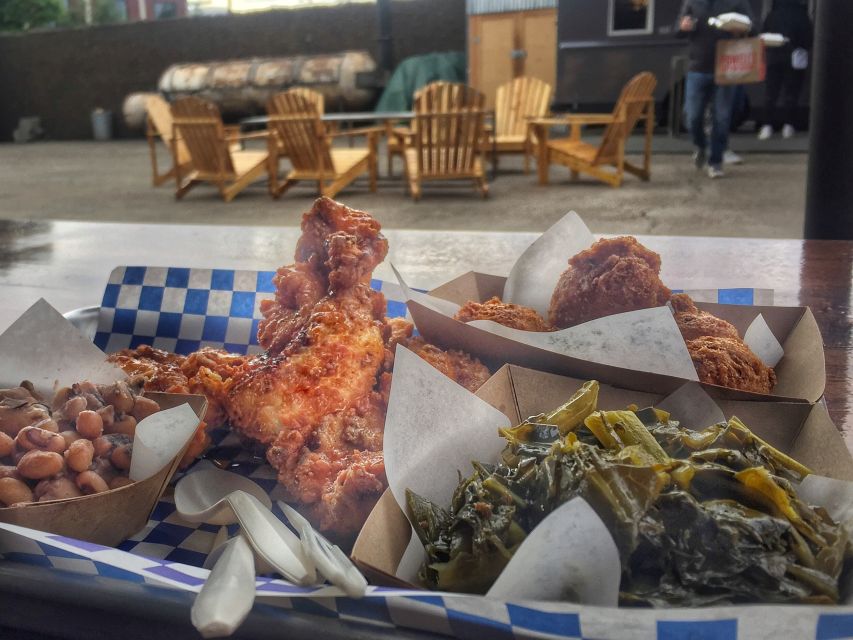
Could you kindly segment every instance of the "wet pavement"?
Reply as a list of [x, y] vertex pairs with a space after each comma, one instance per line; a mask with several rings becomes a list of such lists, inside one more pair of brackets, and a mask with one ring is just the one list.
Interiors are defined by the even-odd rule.
[[[341, 192], [337, 199], [375, 214], [385, 228], [441, 230], [542, 231], [569, 209], [577, 210], [596, 233], [621, 233], [798, 238], [802, 235], [807, 160], [804, 136], [785, 146], [787, 153], [757, 153], [750, 150], [763, 148], [750, 135], [733, 139], [732, 148], [745, 151], [745, 164], [728, 168], [726, 179], [712, 181], [692, 166], [687, 139], [673, 140], [663, 136], [656, 138], [652, 180], [646, 184], [628, 175], [622, 187], [615, 189], [583, 177], [579, 183], [570, 183], [566, 168], [552, 167], [550, 186], [537, 186], [535, 176], [522, 174], [520, 158], [501, 158], [501, 171], [490, 187], [490, 198], [482, 200], [468, 183], [426, 184], [421, 202], [415, 204], [406, 194], [398, 161], [393, 180], [385, 176], [385, 157], [381, 155], [379, 192], [370, 194], [363, 179]], [[43, 142], [26, 145], [0, 144], [0, 218], [40, 220], [48, 219], [117, 222], [295, 226], [315, 195], [312, 185], [299, 185], [276, 202], [268, 197], [264, 181], [252, 186], [228, 204], [223, 203], [212, 186], [198, 186], [181, 201], [174, 201], [171, 183], [158, 188], [151, 187], [148, 149], [143, 140], [109, 142]], [[161, 162], [169, 160], [162, 151]]]

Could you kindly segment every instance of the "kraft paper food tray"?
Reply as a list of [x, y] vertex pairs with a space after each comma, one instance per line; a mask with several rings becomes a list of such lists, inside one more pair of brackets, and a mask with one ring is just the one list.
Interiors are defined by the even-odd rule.
[[[735, 414], [756, 434], [810, 468], [817, 474], [848, 481], [853, 480], [853, 460], [838, 430], [821, 404], [746, 401], [717, 398], [715, 402], [728, 418]], [[528, 416], [551, 410], [565, 402], [586, 380], [561, 376], [506, 364], [479, 389], [476, 395], [506, 415], [512, 424], [516, 424]], [[401, 580], [395, 577], [396, 568], [410, 540], [411, 528], [390, 491], [386, 491], [366, 521], [353, 547], [352, 557], [377, 584], [401, 587]], [[633, 403], [641, 407], [654, 405], [669, 393], [651, 393], [600, 384], [599, 405], [602, 409], [618, 409]], [[460, 469], [464, 475], [470, 469]]]
[[[117, 489], [82, 497], [31, 504], [19, 507], [0, 508], [0, 521], [107, 546], [115, 546], [142, 529], [170, 481], [189, 443], [189, 440], [172, 462], [152, 477]], [[208, 401], [204, 396], [147, 392], [146, 396], [158, 402], [164, 410], [188, 403], [200, 420], [204, 417]]]
[[[680, 378], [590, 362], [550, 352], [470, 327], [410, 300], [409, 310], [419, 332], [429, 341], [443, 347], [461, 349], [476, 356], [493, 369], [507, 363], [516, 364], [550, 372], [593, 379], [640, 391], [670, 393], [685, 382]], [[746, 392], [713, 385], [702, 385], [715, 398], [804, 402], [816, 402], [824, 393], [826, 382], [823, 342], [815, 318], [808, 307], [782, 307], [697, 303], [698, 307], [731, 322], [742, 334], [753, 319], [761, 313], [784, 349], [785, 355], [775, 368], [778, 381], [771, 395]], [[506, 278], [477, 272], [469, 272], [430, 291], [431, 295], [461, 304], [471, 300], [484, 301], [493, 296], [501, 296]]]

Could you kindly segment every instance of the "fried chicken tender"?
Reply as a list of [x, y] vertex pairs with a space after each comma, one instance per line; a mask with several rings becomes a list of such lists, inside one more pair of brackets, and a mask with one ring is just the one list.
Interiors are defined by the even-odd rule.
[[230, 378], [247, 361], [249, 357], [206, 347], [188, 356], [177, 355], [148, 345], [141, 345], [135, 349], [127, 349], [109, 355], [107, 360], [117, 365], [132, 378], [140, 379], [144, 390], [170, 393], [207, 395], [208, 405], [204, 418], [180, 463], [181, 468], [187, 467], [211, 445], [207, 430], [224, 424], [225, 414], [221, 402], [217, 396], [208, 392], [203, 379], [213, 372], [221, 381]]
[[380, 224], [368, 213], [350, 208], [327, 197], [321, 197], [316, 200], [311, 210], [303, 215], [301, 237], [297, 244], [295, 258], [296, 263], [305, 263], [328, 280], [330, 293], [351, 287], [358, 283], [368, 283], [373, 270], [384, 260], [388, 250], [388, 242], [382, 234]]
[[[368, 285], [373, 270], [385, 257], [388, 247], [377, 222], [367, 214], [321, 197], [302, 218], [303, 235], [297, 246], [295, 264], [280, 268], [275, 277], [276, 297], [260, 306], [264, 318], [259, 325], [259, 342], [268, 352], [251, 360], [227, 380], [208, 369], [200, 369], [200, 379], [208, 395], [220, 399], [233, 430], [267, 446], [267, 459], [276, 470], [282, 490], [323, 531], [338, 541], [349, 541], [357, 533], [387, 484], [381, 447], [396, 344], [412, 344], [412, 325], [403, 319], [385, 319], [385, 298]], [[464, 384], [478, 387], [488, 376], [488, 369], [459, 352], [444, 352], [419, 341], [422, 357]]]
[[674, 311], [674, 318], [685, 340], [692, 340], [704, 336], [711, 336], [735, 339], [740, 340], [739, 332], [732, 324], [705, 311], [698, 309], [689, 295], [681, 293], [672, 295], [670, 302]]
[[548, 322], [558, 328], [566, 328], [608, 315], [665, 305], [672, 293], [661, 281], [659, 276], [661, 261], [658, 254], [640, 245], [635, 238], [627, 236], [600, 240], [589, 248], [570, 258], [568, 268], [563, 272], [553, 293], [549, 309]]
[[774, 370], [763, 363], [742, 340], [727, 337], [711, 336], [703, 336], [685, 342], [701, 382], [769, 395], [775, 385], [776, 379]]
[[421, 337], [413, 337], [402, 344], [445, 375], [470, 391], [475, 392], [490, 376], [489, 370], [478, 360], [463, 352], [451, 349], [446, 351], [426, 342]]
[[461, 322], [470, 322], [474, 320], [489, 320], [511, 328], [527, 331], [542, 332], [553, 331], [554, 327], [548, 324], [534, 309], [520, 305], [503, 302], [500, 298], [495, 296], [484, 302], [469, 301], [463, 305], [454, 317]]

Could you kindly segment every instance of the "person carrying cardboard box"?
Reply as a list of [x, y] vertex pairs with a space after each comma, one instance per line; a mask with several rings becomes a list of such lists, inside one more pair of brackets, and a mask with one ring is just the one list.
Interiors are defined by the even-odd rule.
[[[728, 144], [728, 136], [735, 90], [733, 85], [724, 86], [715, 84], [714, 76], [716, 57], [716, 45], [719, 40], [734, 37], [731, 32], [709, 25], [709, 19], [725, 13], [737, 13], [748, 17], [754, 26], [755, 21], [748, 0], [684, 0], [678, 19], [677, 34], [689, 40], [689, 68], [686, 80], [684, 109], [686, 122], [695, 146], [694, 161], [697, 169], [701, 169], [707, 164], [708, 177], [717, 178], [724, 176], [722, 169], [723, 156]], [[709, 104], [713, 104], [712, 113], [713, 117], [709, 155], [708, 140], [704, 128], [704, 114]]]

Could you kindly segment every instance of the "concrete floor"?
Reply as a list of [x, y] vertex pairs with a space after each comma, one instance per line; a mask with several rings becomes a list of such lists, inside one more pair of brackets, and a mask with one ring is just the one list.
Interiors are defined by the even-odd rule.
[[[426, 186], [422, 202], [414, 203], [404, 192], [400, 164], [396, 167], [397, 180], [386, 179], [384, 155], [380, 164], [382, 176], [377, 194], [369, 193], [364, 179], [339, 194], [338, 199], [374, 214], [387, 228], [513, 231], [542, 231], [572, 208], [580, 214], [595, 233], [619, 233], [797, 238], [802, 234], [807, 158], [804, 153], [747, 153], [745, 165], [731, 167], [725, 180], [712, 181], [694, 169], [688, 155], [676, 152], [690, 147], [683, 143], [654, 154], [652, 182], [645, 183], [629, 176], [620, 190], [584, 178], [578, 183], [570, 183], [565, 168], [552, 167], [550, 187], [537, 186], [535, 176], [522, 174], [520, 159], [503, 159], [497, 180], [492, 182], [490, 198], [483, 200], [466, 184]], [[181, 201], [174, 201], [171, 184], [152, 189], [147, 146], [141, 140], [105, 143], [83, 142], [45, 142], [26, 145], [0, 144], [0, 218], [208, 224], [296, 225], [315, 194], [310, 185], [297, 187], [277, 201], [270, 200], [263, 182], [251, 187], [230, 204], [222, 203], [212, 186], [198, 186]], [[744, 138], [741, 148], [735, 138], [732, 148], [752, 150]]]

